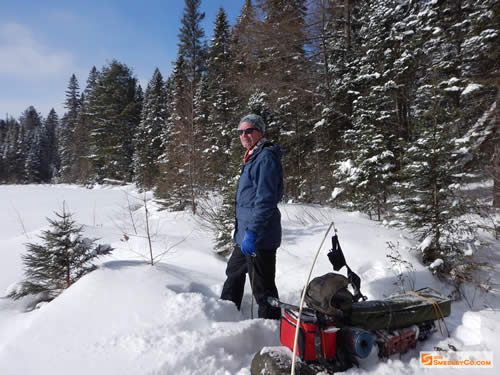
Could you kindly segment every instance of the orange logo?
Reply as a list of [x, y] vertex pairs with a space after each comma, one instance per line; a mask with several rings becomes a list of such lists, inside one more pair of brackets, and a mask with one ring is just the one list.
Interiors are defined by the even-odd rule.
[[421, 363], [424, 365], [432, 365], [432, 355], [428, 353], [421, 353]]

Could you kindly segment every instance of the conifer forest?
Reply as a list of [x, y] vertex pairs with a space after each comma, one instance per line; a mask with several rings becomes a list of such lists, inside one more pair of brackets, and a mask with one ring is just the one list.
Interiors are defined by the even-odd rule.
[[[208, 210], [203, 201], [212, 192], [221, 193], [224, 202], [213, 214], [219, 229], [217, 248], [223, 253], [229, 246], [234, 210], [234, 193], [244, 152], [235, 131], [242, 116], [252, 111], [262, 116], [267, 124], [265, 137], [282, 147], [286, 201], [323, 204], [362, 212], [372, 219], [406, 227], [416, 236], [426, 265], [443, 258], [451, 260], [441, 272], [463, 280], [472, 268], [479, 266], [470, 260], [467, 249], [477, 245], [476, 236], [480, 226], [469, 217], [491, 218], [500, 205], [500, 130], [499, 117], [500, 55], [500, 0], [245, 0], [235, 24], [231, 26], [222, 7], [213, 21], [213, 37], [208, 41], [201, 24], [200, 0], [186, 0], [178, 37], [178, 52], [170, 75], [164, 76], [157, 68], [144, 90], [126, 62], [113, 60], [102, 67], [92, 67], [85, 82], [79, 82], [74, 74], [68, 78], [64, 113], [41, 114], [30, 105], [18, 119], [10, 117], [0, 120], [0, 182], [4, 184], [70, 183], [90, 186], [99, 183], [132, 183], [153, 193], [170, 210], [190, 209], [194, 214]], [[494, 219], [485, 219], [498, 236], [500, 223]], [[487, 189], [471, 191], [470, 186], [487, 181]]]

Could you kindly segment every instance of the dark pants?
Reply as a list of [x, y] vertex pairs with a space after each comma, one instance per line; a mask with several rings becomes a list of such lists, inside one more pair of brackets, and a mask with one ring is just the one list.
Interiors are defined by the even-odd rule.
[[246, 278], [246, 273], [249, 273], [251, 285], [253, 281], [253, 293], [259, 307], [258, 312], [259, 318], [272, 319], [280, 319], [281, 313], [280, 309], [270, 306], [267, 302], [267, 297], [269, 296], [278, 298], [278, 292], [275, 283], [276, 255], [276, 249], [259, 249], [252, 261], [252, 257], [246, 256], [241, 252], [239, 246], [235, 246], [232, 254], [227, 264], [226, 272], [227, 278], [224, 284], [220, 299], [233, 301], [239, 310], [241, 306]]

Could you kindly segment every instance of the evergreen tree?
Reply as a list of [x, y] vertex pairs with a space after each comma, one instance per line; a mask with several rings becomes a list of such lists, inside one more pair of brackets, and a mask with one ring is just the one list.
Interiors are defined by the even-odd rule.
[[436, 87], [427, 89], [429, 103], [427, 109], [422, 108], [421, 121], [418, 138], [412, 143], [405, 156], [401, 179], [399, 185], [401, 199], [394, 205], [397, 216], [409, 229], [413, 231], [420, 242], [419, 248], [422, 252], [424, 263], [429, 265], [442, 275], [449, 275], [457, 281], [469, 279], [471, 270], [477, 265], [472, 255], [477, 242], [477, 226], [468, 220], [468, 215], [482, 215], [481, 206], [461, 189], [464, 174], [462, 164], [458, 162], [463, 154], [459, 151], [463, 146], [454, 142], [454, 129], [448, 125], [450, 114], [439, 100], [440, 96]]
[[167, 186], [174, 188], [162, 193], [168, 195], [175, 194], [177, 197], [171, 197], [176, 203], [177, 208], [184, 207], [188, 202], [194, 214], [196, 210], [196, 201], [203, 190], [200, 185], [202, 172], [200, 162], [200, 140], [197, 136], [201, 131], [195, 110], [197, 92], [202, 76], [205, 72], [206, 46], [202, 40], [204, 36], [204, 32], [200, 25], [206, 14], [199, 12], [200, 0], [185, 0], [185, 6], [180, 28], [178, 57], [173, 75], [172, 90], [176, 99], [172, 101], [170, 113], [171, 113], [169, 129], [172, 129], [167, 149], [168, 156], [166, 164], [169, 184], [161, 183], [163, 191]]
[[272, 108], [269, 95], [265, 91], [257, 90], [253, 92], [249, 99], [246, 108], [245, 113], [254, 113], [262, 117], [264, 121], [267, 125], [266, 130], [266, 138], [274, 139], [278, 139], [279, 135], [279, 129], [275, 126], [270, 126], [270, 124], [274, 124], [274, 119], [276, 115]]
[[13, 117], [7, 117], [5, 121], [2, 119], [2, 140], [0, 144], [0, 163], [1, 167], [0, 182], [13, 183], [19, 181], [18, 175], [16, 173], [16, 157], [17, 143], [20, 131], [20, 125]]
[[269, 98], [276, 113], [275, 122], [268, 124], [271, 135], [275, 126], [279, 128], [279, 136], [276, 140], [284, 150], [283, 165], [286, 190], [285, 194], [290, 198], [311, 201], [311, 167], [314, 163], [308, 160], [308, 150], [311, 146], [310, 130], [313, 124], [310, 115], [312, 111], [312, 93], [313, 89], [306, 46], [307, 37], [306, 24], [307, 7], [305, 1], [297, 0], [278, 1], [272, 0], [259, 0], [256, 5], [262, 13], [262, 22], [258, 24], [258, 44], [257, 71], [259, 88], [269, 94]]
[[139, 125], [134, 159], [135, 179], [139, 186], [149, 189], [153, 187], [159, 175], [159, 169], [160, 157], [164, 154], [165, 150], [162, 141], [162, 132], [165, 127], [168, 116], [167, 101], [163, 77], [157, 67], [146, 89], [141, 117], [141, 121]]
[[190, 156], [189, 154], [187, 136], [188, 138], [187, 130], [190, 129], [188, 122], [189, 117], [192, 110], [192, 104], [185, 95], [183, 95], [189, 84], [185, 69], [183, 56], [179, 54], [173, 71], [167, 82], [167, 96], [168, 110], [170, 115], [167, 122], [167, 125], [162, 133], [162, 144], [165, 151], [161, 157], [160, 172], [160, 177], [156, 191], [159, 197], [163, 199], [166, 205], [172, 209], [177, 210], [183, 210], [189, 202], [189, 189], [188, 185], [189, 177], [186, 167], [186, 157]]
[[[221, 188], [222, 202], [220, 208], [217, 210], [215, 219], [213, 223], [216, 229], [215, 234], [215, 251], [222, 256], [228, 256], [232, 251], [234, 247], [233, 235], [235, 227], [235, 202], [240, 170], [242, 162], [242, 158], [237, 156], [237, 152], [233, 152], [231, 160], [227, 167], [226, 175], [228, 176], [225, 184]], [[236, 149], [240, 140], [234, 139], [232, 148]]]
[[204, 151], [206, 164], [211, 175], [211, 184], [217, 183], [218, 186], [224, 186], [229, 176], [227, 166], [231, 159], [231, 145], [235, 135], [234, 130], [241, 114], [233, 69], [234, 63], [233, 53], [231, 49], [231, 37], [229, 24], [224, 9], [220, 8], [215, 21], [213, 37], [208, 51], [207, 70], [207, 88], [209, 95], [207, 99], [208, 119], [209, 126], [205, 134], [205, 140], [207, 147]]
[[141, 103], [137, 103], [137, 79], [133, 77], [131, 69], [115, 60], [103, 68], [98, 77], [97, 83], [90, 98], [92, 129], [90, 136], [90, 147], [91, 153], [89, 157], [91, 169], [92, 180], [99, 182], [106, 178], [124, 181], [131, 181], [133, 170], [133, 142], [139, 121]]
[[185, 6], [183, 16], [181, 20], [182, 25], [178, 36], [179, 40], [178, 46], [179, 48], [179, 54], [183, 56], [184, 62], [184, 67], [191, 89], [191, 96], [193, 95], [196, 85], [201, 77], [205, 70], [206, 47], [203, 41], [205, 35], [200, 23], [205, 19], [205, 13], [200, 13], [200, 0], [185, 0]]
[[386, 205], [393, 179], [393, 173], [395, 168], [394, 155], [387, 147], [387, 141], [383, 134], [378, 130], [377, 123], [367, 111], [356, 119], [353, 129], [347, 130], [343, 136], [344, 146], [340, 160], [337, 164], [337, 168], [333, 174], [338, 182], [338, 188], [344, 189], [342, 193], [344, 201], [347, 195], [350, 208], [356, 209], [368, 214], [371, 220], [375, 214], [377, 220], [381, 220], [382, 214], [386, 209]]
[[17, 158], [16, 162], [17, 166], [17, 175], [21, 176], [21, 182], [26, 183], [38, 183], [42, 181], [41, 169], [43, 161], [42, 160], [41, 150], [42, 136], [42, 119], [40, 115], [33, 106], [29, 106], [23, 113], [20, 118], [21, 131], [17, 141], [18, 145], [17, 150]]
[[258, 79], [259, 88], [269, 93], [274, 91], [277, 95], [288, 92], [292, 88], [297, 89], [307, 82], [306, 57], [305, 47], [306, 43], [306, 0], [258, 0], [256, 7], [261, 11], [263, 20], [257, 24], [255, 32], [258, 37], [256, 44]]
[[113, 249], [108, 245], [95, 245], [95, 239], [84, 238], [82, 235], [83, 227], [77, 225], [71, 214], [66, 212], [63, 206], [63, 213], [56, 213], [56, 220], [47, 219], [51, 227], [47, 230], [42, 232], [42, 244], [34, 243], [27, 244], [27, 253], [22, 257], [25, 268], [25, 281], [15, 290], [8, 295], [11, 298], [18, 299], [27, 295], [43, 293], [46, 300], [50, 300], [58, 296], [62, 291], [70, 286], [83, 276], [96, 268], [92, 261], [99, 257], [109, 254]]
[[89, 158], [93, 153], [96, 148], [91, 148], [91, 135], [95, 127], [96, 109], [98, 105], [97, 99], [95, 95], [95, 90], [98, 83], [99, 73], [94, 65], [89, 73], [87, 80], [87, 84], [83, 92], [80, 97], [80, 109], [78, 113], [74, 135], [74, 162], [71, 175], [76, 176], [78, 182], [85, 184], [91, 182], [91, 169]]
[[71, 175], [75, 177], [75, 182], [84, 183], [82, 184], [88, 183], [90, 178], [89, 173], [90, 168], [88, 159], [89, 153], [89, 142], [91, 130], [91, 121], [88, 112], [88, 106], [89, 104], [85, 93], [82, 93], [80, 97], [80, 106], [76, 122], [76, 124], [73, 136], [74, 140], [72, 150], [73, 148], [73, 164], [71, 170]]
[[80, 94], [78, 81], [74, 73], [70, 78], [67, 90], [66, 91], [65, 108], [67, 112], [63, 115], [60, 134], [59, 151], [61, 167], [60, 168], [61, 180], [64, 182], [75, 182], [76, 178], [72, 173], [75, 157], [73, 148], [74, 144], [74, 134], [77, 122], [78, 115], [80, 107]]
[[[493, 179], [494, 184], [493, 193], [493, 207], [500, 208], [500, 126], [499, 122], [500, 92], [500, 61], [498, 57], [500, 53], [500, 35], [498, 31], [500, 23], [500, 2], [493, 0], [471, 0], [465, 2], [464, 7], [469, 10], [465, 23], [470, 21], [470, 31], [464, 36], [462, 46], [463, 74], [467, 84], [461, 94], [461, 103], [468, 109], [461, 112], [465, 123], [474, 123], [486, 115], [488, 122], [496, 123], [493, 127], [490, 145], [486, 147], [481, 147], [483, 153], [475, 152], [473, 156], [478, 167], [474, 172], [479, 175], [485, 174], [481, 170], [485, 159], [491, 159], [491, 164], [487, 172]], [[496, 115], [490, 110], [491, 106], [496, 101]], [[489, 157], [493, 153], [493, 158]]]
[[308, 157], [312, 163], [310, 167], [313, 193], [318, 202], [325, 202], [329, 197], [328, 188], [331, 184], [331, 171], [335, 156], [340, 144], [341, 132], [346, 128], [350, 127], [350, 105], [343, 105], [351, 100], [349, 93], [351, 81], [347, 67], [350, 56], [354, 60], [354, 53], [346, 53], [346, 44], [338, 20], [340, 16], [335, 1], [318, 0], [311, 2], [311, 10], [309, 26], [310, 30], [310, 43], [309, 47], [313, 53], [312, 61], [316, 66], [311, 75], [315, 78], [314, 99], [315, 104], [311, 109], [310, 118], [313, 124], [310, 130], [311, 146]]
[[5, 120], [1, 119], [0, 120], [0, 144], [3, 144], [7, 130], [7, 124]]
[[44, 130], [45, 130], [46, 146], [44, 146], [44, 159], [46, 164], [47, 174], [47, 182], [59, 176], [60, 161], [59, 152], [58, 140], [59, 126], [59, 119], [57, 114], [55, 110], [51, 109], [45, 121]]
[[6, 164], [5, 160], [4, 151], [7, 135], [7, 123], [3, 119], [1, 120], [0, 121], [0, 184], [6, 177]]
[[256, 76], [257, 70], [257, 28], [259, 21], [256, 14], [256, 10], [251, 0], [246, 0], [234, 27], [231, 32], [231, 43], [230, 50], [234, 58], [232, 69], [235, 79], [234, 79], [239, 95], [243, 101], [247, 100], [250, 96], [257, 88]]
[[134, 88], [134, 94], [133, 99], [126, 107], [122, 113], [122, 117], [124, 118], [125, 125], [121, 139], [123, 156], [122, 168], [124, 175], [124, 179], [129, 182], [133, 181], [134, 171], [134, 162], [135, 144], [137, 131], [141, 118], [141, 114], [143, 105], [144, 95], [141, 87], [136, 80], [136, 84]]
[[193, 195], [192, 201], [196, 201], [196, 196], [204, 195], [203, 190], [209, 189], [215, 186], [215, 178], [216, 168], [212, 167], [208, 156], [214, 152], [215, 148], [212, 141], [217, 135], [220, 129], [216, 128], [209, 120], [209, 115], [211, 108], [211, 103], [209, 100], [209, 90], [207, 76], [203, 75], [198, 83], [193, 101], [193, 152], [192, 167], [193, 171], [198, 171], [194, 183], [199, 187], [191, 191], [197, 195]]
[[[246, 59], [245, 54], [250, 45], [245, 45], [243, 33], [238, 36], [238, 42], [234, 39], [235, 33], [242, 32], [243, 23], [248, 22], [251, 12], [251, 2], [247, 0], [239, 22], [232, 36], [226, 14], [222, 8], [218, 12], [214, 27], [214, 35], [208, 52], [207, 77], [210, 93], [209, 100], [209, 121], [211, 129], [217, 129], [208, 134], [208, 147], [206, 151], [213, 178], [220, 190], [222, 197], [222, 203], [216, 212], [216, 216], [213, 222], [216, 228], [215, 245], [216, 252], [225, 256], [229, 255], [234, 245], [233, 241], [235, 200], [236, 192], [241, 164], [241, 145], [239, 139], [235, 135], [235, 130], [242, 114], [241, 103], [241, 92], [248, 94], [248, 88], [252, 87], [252, 83], [242, 77], [246, 74], [251, 74], [250, 69], [242, 68], [243, 61], [237, 62], [237, 55], [241, 59]], [[237, 87], [244, 80], [246, 87]]]
[[38, 183], [42, 182], [42, 176], [41, 169], [42, 171], [41, 144], [41, 128], [35, 128], [31, 133], [29, 137], [28, 153], [27, 153], [25, 162], [24, 171], [24, 182], [29, 183]]
[[22, 130], [20, 124], [16, 120], [12, 118], [8, 118], [6, 122], [8, 127], [4, 146], [3, 151], [3, 158], [5, 162], [6, 178], [6, 183], [17, 183], [21, 181], [22, 174], [24, 168], [18, 169], [18, 148], [20, 143], [19, 140], [22, 136]]

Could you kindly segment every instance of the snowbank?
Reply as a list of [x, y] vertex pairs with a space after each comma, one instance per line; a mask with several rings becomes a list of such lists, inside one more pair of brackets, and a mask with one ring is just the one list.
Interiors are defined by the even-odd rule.
[[[149, 250], [144, 239], [132, 236], [125, 193], [137, 195], [132, 187], [103, 187], [91, 190], [73, 186], [56, 186], [0, 186], [2, 218], [0, 248], [2, 259], [0, 266], [0, 293], [23, 278], [21, 255], [25, 252], [24, 243], [36, 240], [36, 236], [47, 224], [45, 217], [60, 209], [64, 200], [79, 222], [85, 225], [85, 234], [111, 244], [116, 250], [101, 262], [99, 269], [84, 277], [52, 302], [30, 312], [24, 312], [29, 300], [13, 301], [0, 298], [0, 374], [16, 375], [33, 374], [61, 375], [74, 374], [162, 374], [249, 374], [252, 356], [262, 348], [279, 345], [279, 322], [250, 319], [250, 289], [248, 284], [241, 311], [237, 311], [233, 304], [218, 299], [224, 278], [225, 262], [212, 253], [211, 234], [201, 229], [188, 212], [174, 213], [156, 210], [151, 201], [151, 225], [155, 229], [154, 252], [170, 249], [154, 267], [147, 263]], [[283, 243], [277, 258], [277, 285], [283, 302], [297, 303], [313, 257], [330, 222], [334, 221], [347, 261], [362, 279], [362, 292], [372, 299], [384, 297], [398, 291], [397, 276], [402, 270], [393, 268], [387, 258], [389, 241], [396, 247], [404, 259], [413, 264], [415, 288], [430, 286], [446, 294], [452, 292], [433, 278], [408, 250], [411, 244], [403, 232], [386, 228], [355, 213], [299, 204], [281, 205], [283, 224]], [[491, 350], [498, 359], [500, 353], [494, 331], [499, 319], [495, 311], [500, 305], [495, 291], [489, 295], [488, 307], [478, 307], [484, 300], [483, 296], [469, 296], [476, 307], [473, 312], [465, 303], [454, 303], [447, 323], [452, 337], [444, 338], [438, 333], [405, 355], [382, 362], [377, 361], [375, 352], [360, 367], [347, 373], [407, 374], [420, 373], [418, 351], [453, 345], [462, 350]], [[333, 271], [326, 256], [329, 243], [323, 248], [313, 276]], [[141, 231], [140, 211], [134, 211], [137, 232]], [[124, 232], [131, 234], [129, 241], [124, 240]], [[444, 373], [458, 372], [451, 370], [435, 370]], [[492, 277], [499, 277], [494, 269]]]

